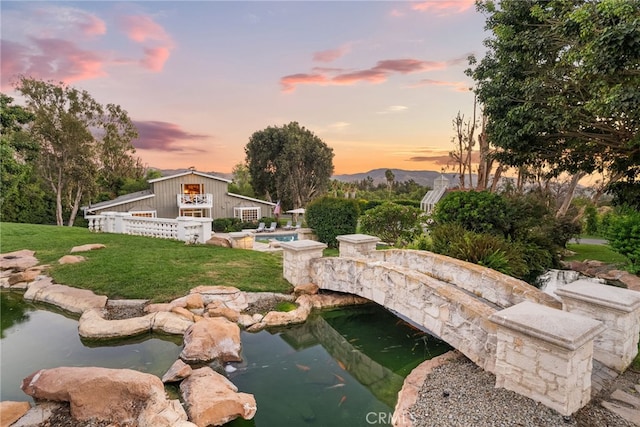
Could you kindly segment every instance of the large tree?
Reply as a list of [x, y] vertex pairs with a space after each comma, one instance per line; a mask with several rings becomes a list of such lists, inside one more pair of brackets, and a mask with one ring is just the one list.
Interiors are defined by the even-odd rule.
[[114, 104], [101, 105], [87, 92], [59, 83], [47, 82], [22, 76], [16, 85], [16, 89], [26, 98], [26, 108], [33, 114], [34, 120], [28, 124], [29, 137], [39, 145], [39, 154], [37, 164], [39, 173], [55, 196], [56, 225], [63, 225], [64, 221], [63, 214], [68, 213], [67, 225], [73, 225], [81, 202], [97, 192], [99, 187], [109, 187], [114, 180], [139, 174], [140, 163], [131, 156], [135, 151], [131, 142], [138, 135], [135, 127], [124, 110]]
[[504, 0], [478, 2], [478, 9], [487, 15], [486, 27], [492, 34], [485, 42], [487, 54], [479, 63], [471, 57], [472, 68], [468, 72], [476, 82], [476, 92], [488, 118], [486, 132], [492, 143], [502, 149], [497, 155], [504, 164], [514, 166], [527, 166], [556, 175], [564, 171], [571, 173], [611, 170], [632, 181], [640, 174], [640, 3], [636, 0], [604, 0], [596, 2], [584, 0]]
[[41, 187], [41, 183], [34, 169], [33, 164], [38, 155], [38, 145], [33, 142], [25, 131], [25, 126], [34, 119], [33, 115], [19, 105], [13, 105], [13, 98], [0, 93], [0, 209], [2, 221], [13, 222], [46, 223], [51, 221], [50, 201]]
[[252, 185], [257, 195], [265, 197], [272, 201], [280, 200], [285, 209], [304, 207], [310, 200], [326, 191], [330, 178], [333, 173], [333, 150], [318, 137], [309, 130], [301, 126], [295, 121], [281, 127], [269, 127], [253, 134], [245, 148], [246, 158]]

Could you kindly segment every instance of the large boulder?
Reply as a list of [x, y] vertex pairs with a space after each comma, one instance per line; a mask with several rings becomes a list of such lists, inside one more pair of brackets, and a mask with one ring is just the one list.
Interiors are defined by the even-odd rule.
[[240, 353], [241, 349], [240, 332], [239, 326], [223, 317], [216, 317], [214, 318], [204, 318], [190, 326], [184, 336], [184, 347], [180, 357], [187, 362], [208, 362], [216, 359], [222, 362], [237, 361], [241, 361]]
[[193, 323], [182, 316], [173, 313], [161, 312], [156, 312], [141, 316], [124, 319], [110, 320], [105, 319], [103, 313], [103, 309], [89, 309], [82, 314], [79, 320], [78, 332], [82, 338], [105, 339], [134, 336], [154, 331], [180, 335], [184, 334]]
[[255, 399], [251, 394], [239, 393], [237, 387], [222, 375], [214, 371], [209, 367], [202, 368], [193, 370], [190, 376], [181, 382], [180, 389], [186, 405], [190, 420], [199, 427], [204, 427], [212, 425], [219, 426], [239, 417], [249, 420], [253, 418], [257, 409]]
[[190, 293], [193, 294], [197, 293], [201, 295], [204, 306], [214, 301], [221, 301], [227, 307], [240, 312], [244, 310], [249, 306], [244, 292], [240, 291], [238, 288], [227, 286], [199, 286], [190, 290]]
[[106, 247], [104, 244], [86, 244], [84, 245], [76, 246], [71, 249], [70, 253], [84, 252], [93, 250], [102, 249]]
[[20, 418], [28, 412], [31, 406], [28, 402], [2, 401], [0, 404], [0, 427], [7, 427], [11, 425]]
[[10, 269], [18, 271], [22, 271], [34, 266], [38, 264], [38, 260], [34, 256], [35, 252], [30, 250], [21, 250], [3, 254], [0, 254], [0, 270], [8, 270]]
[[75, 419], [81, 421], [91, 420], [108, 421], [115, 424], [134, 423], [141, 427], [187, 426], [192, 424], [187, 422], [186, 414], [179, 403], [167, 399], [162, 381], [154, 375], [127, 369], [113, 369], [93, 367], [60, 367], [38, 371], [23, 380], [22, 389], [26, 394], [40, 400], [69, 402], [71, 416]]
[[44, 279], [33, 281], [24, 295], [24, 299], [52, 304], [70, 312], [80, 314], [87, 310], [94, 308], [104, 308], [107, 302], [107, 297], [94, 294], [92, 291], [70, 287], [65, 285], [53, 284], [50, 278], [42, 278]]

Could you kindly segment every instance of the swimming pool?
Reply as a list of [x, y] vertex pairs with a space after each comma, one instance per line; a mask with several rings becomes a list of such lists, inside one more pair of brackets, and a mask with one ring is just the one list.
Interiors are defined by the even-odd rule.
[[298, 237], [297, 233], [288, 233], [266, 232], [261, 233], [257, 233], [253, 236], [256, 241], [265, 240], [263, 241], [276, 240], [282, 242], [286, 242], [297, 241]]

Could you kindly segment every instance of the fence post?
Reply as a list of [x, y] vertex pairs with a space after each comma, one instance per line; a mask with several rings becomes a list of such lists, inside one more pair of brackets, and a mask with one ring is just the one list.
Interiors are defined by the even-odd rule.
[[381, 240], [377, 237], [363, 234], [352, 234], [348, 235], [343, 235], [335, 237], [339, 243], [339, 257], [367, 257], [372, 252], [376, 250], [376, 244]]
[[501, 387], [531, 398], [565, 415], [570, 415], [588, 403], [591, 397], [591, 382], [593, 351], [593, 340], [604, 328], [602, 322], [579, 315], [526, 301], [490, 315], [489, 320], [497, 324], [497, 346], [495, 367], [496, 387]]
[[607, 328], [594, 341], [594, 359], [619, 372], [623, 372], [632, 362], [638, 352], [638, 344], [640, 332], [640, 293], [632, 290], [582, 280], [578, 280], [556, 290], [555, 293], [562, 299], [563, 309], [568, 312], [574, 313], [602, 321]]

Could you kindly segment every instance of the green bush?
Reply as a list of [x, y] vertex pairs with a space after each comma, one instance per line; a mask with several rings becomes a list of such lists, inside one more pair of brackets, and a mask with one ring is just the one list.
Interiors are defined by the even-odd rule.
[[326, 243], [329, 247], [333, 248], [337, 247], [337, 235], [355, 234], [358, 221], [359, 213], [359, 205], [355, 200], [349, 199], [335, 198], [326, 196], [314, 200], [308, 205], [305, 213], [307, 225], [314, 230], [320, 241]]
[[465, 230], [455, 223], [435, 227], [431, 232], [432, 246], [432, 251], [438, 253], [487, 267], [512, 276], [523, 279], [529, 275], [530, 271], [521, 246], [517, 243], [509, 242], [500, 237], [485, 233], [477, 233]]
[[398, 246], [405, 246], [422, 233], [421, 225], [425, 216], [420, 209], [410, 206], [403, 206], [394, 202], [386, 202], [379, 206], [371, 209], [360, 217], [360, 230], [364, 233], [374, 235], [378, 237], [383, 241]]
[[607, 236], [610, 246], [617, 252], [625, 256], [630, 260], [632, 272], [636, 273], [640, 272], [640, 212], [632, 210], [628, 210], [618, 215], [612, 215], [609, 219], [609, 226]]
[[589, 235], [597, 235], [598, 231], [598, 223], [597, 208], [592, 204], [590, 204], [585, 207], [584, 214], [584, 228], [585, 232]]
[[441, 224], [454, 222], [460, 224], [464, 229], [480, 233], [496, 234], [506, 236], [509, 231], [509, 226], [507, 218], [508, 212], [508, 207], [506, 201], [502, 196], [486, 191], [456, 191], [447, 194], [441, 201], [436, 204], [432, 217], [436, 224]]

